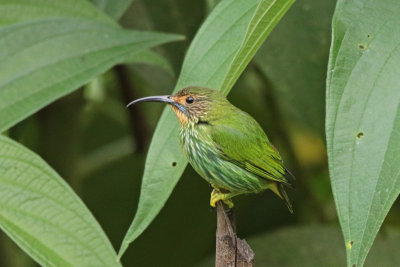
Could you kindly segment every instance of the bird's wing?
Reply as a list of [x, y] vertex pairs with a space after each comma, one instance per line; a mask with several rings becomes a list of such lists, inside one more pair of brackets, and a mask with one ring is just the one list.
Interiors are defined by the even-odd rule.
[[270, 143], [265, 133], [256, 121], [249, 114], [239, 111], [232, 118], [226, 117], [218, 123], [214, 124], [211, 128], [211, 137], [220, 153], [223, 158], [260, 177], [261, 178], [276, 181], [285, 184], [290, 185], [285, 176], [285, 169], [281, 158], [278, 152]]

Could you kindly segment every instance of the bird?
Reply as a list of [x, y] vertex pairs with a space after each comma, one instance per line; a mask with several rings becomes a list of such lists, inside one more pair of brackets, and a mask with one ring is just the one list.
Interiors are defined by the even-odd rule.
[[234, 205], [231, 198], [242, 194], [259, 193], [265, 190], [269, 189], [283, 200], [290, 212], [293, 213], [293, 208], [284, 187], [292, 188], [293, 175], [284, 167], [282, 159], [277, 149], [272, 145], [263, 129], [253, 117], [235, 106], [219, 91], [199, 86], [190, 86], [179, 90], [177, 94], [145, 97], [130, 102], [127, 107], [140, 102], [162, 102], [170, 105], [176, 115], [180, 125], [179, 138], [184, 154], [196, 172], [210, 184], [213, 189], [210, 198], [210, 205], [215, 208], [217, 202], [221, 201], [231, 209]]

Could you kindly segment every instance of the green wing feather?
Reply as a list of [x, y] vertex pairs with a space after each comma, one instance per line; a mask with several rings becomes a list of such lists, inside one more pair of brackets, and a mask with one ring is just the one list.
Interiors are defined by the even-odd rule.
[[291, 186], [285, 176], [285, 169], [280, 155], [270, 143], [265, 133], [259, 124], [248, 114], [232, 106], [232, 110], [216, 122], [211, 129], [211, 136], [216, 146], [221, 152], [221, 156], [248, 171], [264, 179], [271, 180]]

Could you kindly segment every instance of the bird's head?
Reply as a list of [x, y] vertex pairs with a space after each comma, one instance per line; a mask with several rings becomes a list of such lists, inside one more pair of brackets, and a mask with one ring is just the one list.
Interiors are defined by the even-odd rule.
[[229, 103], [226, 99], [226, 97], [216, 90], [200, 87], [188, 87], [182, 89], [173, 95], [151, 96], [138, 99], [133, 101], [128, 104], [128, 107], [133, 104], [140, 102], [163, 102], [170, 105], [177, 116], [181, 125], [186, 125], [189, 123], [197, 123], [201, 122], [206, 123], [215, 118], [218, 113], [218, 109], [217, 106], [222, 106]]

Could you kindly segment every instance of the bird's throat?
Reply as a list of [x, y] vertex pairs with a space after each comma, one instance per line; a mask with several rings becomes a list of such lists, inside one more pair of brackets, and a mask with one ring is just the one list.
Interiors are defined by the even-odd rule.
[[180, 124], [183, 125], [187, 125], [189, 123], [189, 119], [180, 109], [173, 105], [171, 106], [177, 117]]

